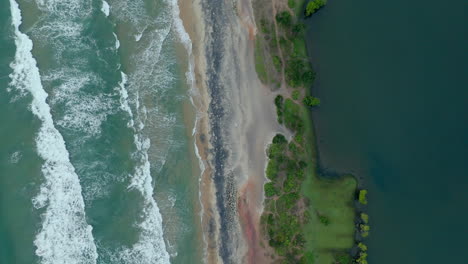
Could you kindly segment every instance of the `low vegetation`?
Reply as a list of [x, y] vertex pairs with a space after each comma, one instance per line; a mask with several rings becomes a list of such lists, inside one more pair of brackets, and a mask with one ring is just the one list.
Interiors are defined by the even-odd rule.
[[[274, 99], [278, 121], [292, 132], [292, 137], [287, 139], [284, 135], [277, 134], [267, 149], [268, 162], [265, 173], [268, 180], [264, 186], [265, 197], [264, 212], [261, 217], [262, 233], [268, 244], [276, 252], [275, 263], [340, 264], [367, 264], [367, 247], [361, 239], [369, 234], [369, 216], [364, 213], [356, 214], [355, 204], [367, 204], [365, 191], [363, 201], [359, 191], [356, 198], [357, 181], [352, 175], [345, 175], [336, 180], [318, 174], [313, 127], [309, 110], [320, 105], [320, 99], [310, 95], [309, 89], [314, 82], [315, 76], [308, 58], [304, 38], [305, 26], [299, 18], [304, 13], [309, 16], [325, 5], [323, 0], [315, 0], [306, 4], [304, 0], [288, 0], [285, 10], [278, 10], [273, 17], [265, 6], [257, 7], [265, 13], [256, 14], [261, 33], [256, 37], [261, 39], [261, 46], [256, 48], [255, 53], [259, 52], [260, 56], [255, 55], [256, 69], [260, 69], [261, 81], [274, 89], [284, 83], [288, 93], [283, 92]], [[354, 247], [358, 255], [351, 256], [349, 250]], [[356, 230], [359, 235], [356, 243]], [[256, 66], [263, 63], [262, 67]]]
[[358, 200], [361, 204], [366, 205], [367, 203], [367, 190], [364, 189], [359, 191]]
[[306, 7], [305, 14], [306, 16], [310, 16], [316, 12], [318, 10], [325, 5], [325, 1], [323, 0], [314, 0], [309, 2]]
[[303, 100], [303, 102], [306, 106], [313, 107], [320, 105], [320, 99], [312, 96], [306, 96]]

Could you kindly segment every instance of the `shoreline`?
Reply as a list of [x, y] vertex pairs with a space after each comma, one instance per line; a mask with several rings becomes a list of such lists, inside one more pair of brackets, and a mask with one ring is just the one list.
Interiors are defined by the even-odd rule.
[[[285, 130], [276, 123], [273, 101], [275, 94], [259, 82], [253, 63], [255, 25], [252, 7], [250, 1], [243, 1], [233, 7], [219, 3], [214, 3], [209, 0], [180, 3], [182, 20], [192, 40], [193, 48], [195, 80], [197, 91], [192, 96], [197, 112], [197, 125], [194, 131], [195, 142], [201, 162], [205, 169], [200, 178], [200, 199], [202, 206], [202, 227], [206, 244], [205, 259], [206, 263], [262, 263], [267, 262], [266, 256], [272, 253], [260, 246], [265, 244], [259, 230], [260, 216], [263, 210], [263, 185], [265, 181], [264, 173], [266, 161], [265, 149], [275, 133]], [[217, 10], [218, 14], [209, 18], [209, 8]], [[210, 22], [210, 28], [203, 21]]]
[[[294, 259], [307, 262], [312, 254], [317, 254], [314, 259], [320, 263], [340, 259], [354, 246], [354, 219], [357, 212], [356, 208], [348, 206], [356, 189], [355, 178], [344, 177], [331, 183], [318, 174], [316, 140], [311, 111], [300, 102], [310, 95], [309, 82], [301, 81], [302, 88], [294, 95], [287, 67], [292, 58], [308, 59], [304, 37], [293, 40], [295, 51], [300, 55], [292, 55], [286, 50], [279, 54], [282, 64], [279, 76], [261, 78], [258, 66], [258, 47], [265, 49], [264, 32], [257, 30], [252, 1], [240, 1], [233, 6], [211, 0], [196, 0], [192, 2], [181, 3], [181, 18], [193, 43], [193, 54], [195, 83], [192, 95], [192, 103], [198, 112], [194, 129], [195, 147], [202, 171], [200, 181], [201, 224], [205, 246], [205, 263], [269, 263], [284, 259], [269, 236], [262, 216], [277, 215], [275, 203], [265, 196], [266, 183], [278, 185], [265, 172], [272, 160], [266, 155], [272, 139], [278, 134], [284, 134], [289, 144], [297, 145], [303, 154], [293, 155], [290, 149], [283, 153], [295, 162], [302, 160], [310, 164], [302, 171], [306, 175], [303, 183], [297, 182], [294, 193], [287, 191], [281, 196], [276, 195], [274, 201], [284, 196], [299, 195], [291, 221], [299, 223], [298, 235], [288, 239], [303, 246], [285, 247], [295, 251]], [[290, 109], [297, 109], [295, 120], [302, 120], [303, 126], [300, 130], [290, 124], [283, 124], [281, 112], [274, 104], [277, 95], [282, 95], [289, 103]], [[274, 34], [286, 34], [274, 18], [270, 18], [274, 23]], [[281, 2], [272, 9], [284, 10], [286, 3]], [[327, 248], [334, 248], [336, 252], [320, 252]], [[260, 6], [261, 12], [267, 12], [269, 6]], [[305, 137], [304, 142], [300, 143], [297, 136]], [[274, 53], [264, 53], [269, 58], [273, 58]], [[327, 228], [329, 218], [332, 222], [331, 229]], [[311, 71], [308, 65], [300, 71]], [[334, 236], [340, 237], [339, 241], [332, 242]], [[329, 196], [329, 189], [337, 194]], [[266, 71], [275, 72], [266, 65]], [[254, 2], [257, 6], [261, 1]]]
[[[354, 227], [356, 215], [360, 210], [355, 205], [358, 180], [357, 177], [345, 175], [333, 180], [320, 174], [318, 160], [318, 152], [311, 108], [320, 105], [320, 100], [312, 96], [310, 89], [313, 85], [314, 77], [306, 47], [302, 14], [305, 9], [305, 1], [276, 1], [272, 2], [257, 0], [255, 8], [257, 20], [261, 30], [256, 50], [256, 69], [263, 83], [278, 87], [282, 97], [275, 101], [279, 123], [284, 123], [295, 135], [293, 139], [279, 135], [272, 141], [266, 178], [271, 180], [264, 186], [269, 198], [265, 200], [266, 209], [262, 219], [262, 228], [275, 250], [278, 259], [299, 261], [303, 263], [315, 262], [320, 263], [342, 262], [351, 261], [350, 253], [358, 246], [365, 255], [365, 245], [356, 243], [362, 239], [355, 235], [359, 231]], [[295, 168], [285, 164], [283, 160], [287, 160], [286, 164], [303, 162], [306, 167]], [[283, 215], [285, 208], [292, 216]], [[296, 223], [293, 228], [289, 226], [290, 221]], [[360, 232], [364, 231], [362, 223]]]
[[192, 44], [191, 50], [193, 59], [193, 85], [190, 89], [190, 97], [191, 103], [195, 110], [195, 120], [192, 132], [195, 154], [198, 160], [200, 169], [199, 180], [199, 197], [200, 211], [199, 215], [200, 219], [203, 242], [203, 261], [207, 263], [214, 263], [218, 262], [218, 257], [213, 242], [215, 234], [211, 231], [213, 223], [216, 219], [213, 210], [214, 206], [212, 202], [214, 194], [213, 188], [209, 180], [212, 170], [208, 162], [209, 158], [209, 140], [208, 111], [209, 97], [204, 84], [205, 76], [204, 53], [202, 48], [204, 45], [203, 41], [204, 27], [203, 19], [201, 9], [199, 10], [200, 0], [192, 1], [179, 1], [180, 14], [180, 18], [185, 29], [191, 40]]

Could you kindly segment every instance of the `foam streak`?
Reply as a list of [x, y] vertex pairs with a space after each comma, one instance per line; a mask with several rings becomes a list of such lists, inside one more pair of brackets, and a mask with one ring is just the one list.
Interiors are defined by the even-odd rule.
[[36, 208], [45, 207], [45, 212], [42, 216], [42, 226], [35, 239], [36, 253], [40, 258], [42, 264], [58, 264], [65, 263], [69, 264], [90, 263], [96, 263], [97, 253], [92, 234], [92, 227], [86, 223], [86, 219], [80, 183], [74, 168], [70, 161], [63, 137], [55, 127], [53, 121], [50, 108], [46, 101], [48, 95], [42, 87], [39, 71], [31, 52], [33, 45], [31, 39], [20, 31], [18, 27], [22, 24], [21, 12], [15, 0], [10, 0], [10, 7], [12, 15], [12, 23], [14, 27], [16, 50], [15, 58], [10, 66], [13, 70], [9, 77], [11, 78], [10, 86], [24, 92], [29, 92], [32, 96], [31, 110], [42, 122], [36, 141], [37, 152], [44, 162], [42, 170], [45, 180], [38, 195], [33, 199], [33, 203]]

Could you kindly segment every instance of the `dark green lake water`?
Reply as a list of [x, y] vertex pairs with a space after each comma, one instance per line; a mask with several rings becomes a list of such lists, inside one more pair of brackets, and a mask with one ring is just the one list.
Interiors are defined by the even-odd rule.
[[368, 212], [370, 216], [371, 233], [366, 242], [369, 246], [369, 264], [415, 264], [466, 263], [465, 249], [468, 244], [468, 133], [468, 2], [461, 0], [447, 2], [425, 1], [372, 1], [330, 0], [325, 7], [308, 20], [308, 49], [318, 76], [312, 93], [321, 98], [322, 104], [313, 114], [317, 132], [322, 169], [333, 172], [352, 172], [361, 178], [363, 187], [369, 189], [369, 201]]

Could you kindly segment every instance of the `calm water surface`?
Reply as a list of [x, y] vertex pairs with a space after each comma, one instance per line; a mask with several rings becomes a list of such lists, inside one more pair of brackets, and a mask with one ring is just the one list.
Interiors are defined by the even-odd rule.
[[308, 20], [308, 48], [318, 75], [313, 91], [322, 101], [322, 106], [314, 112], [314, 118], [318, 136], [322, 169], [337, 172], [352, 172], [361, 177], [363, 186], [369, 189], [369, 207], [371, 234], [368, 240], [370, 263], [387, 264], [402, 263], [415, 264], [466, 263], [465, 253], [468, 234], [468, 131], [468, 5], [466, 1], [458, 0], [443, 3], [434, 1], [370, 1], [330, 0], [325, 8]]

